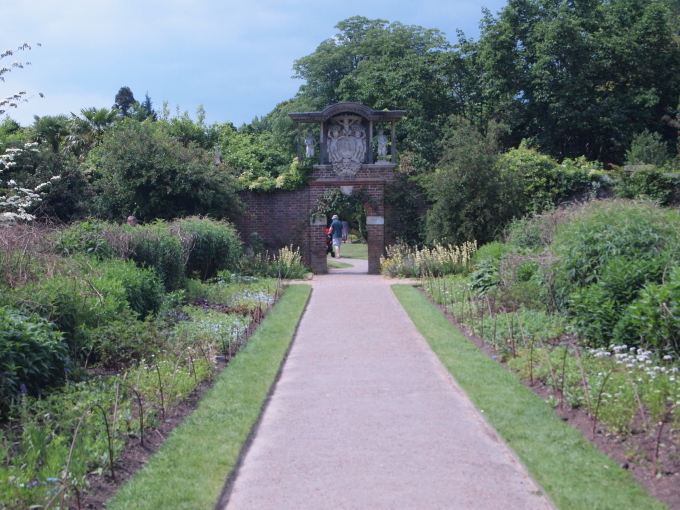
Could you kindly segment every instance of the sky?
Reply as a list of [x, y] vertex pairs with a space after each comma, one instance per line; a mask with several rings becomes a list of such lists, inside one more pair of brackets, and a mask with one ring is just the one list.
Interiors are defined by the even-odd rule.
[[231, 122], [238, 126], [268, 113], [279, 103], [294, 96], [304, 81], [292, 78], [294, 61], [315, 51], [319, 44], [337, 33], [336, 24], [352, 15], [441, 29], [452, 43], [456, 41], [456, 29], [462, 29], [467, 37], [478, 38], [483, 6], [495, 14], [506, 4], [506, 0], [375, 0], [249, 0], [238, 2], [230, 0], [64, 0], [36, 0], [29, 2], [12, 2], [3, 7], [1, 51], [29, 43], [33, 49], [0, 60], [0, 66], [9, 67], [13, 61], [32, 62], [29, 66], [6, 73], [4, 82], [0, 82], [0, 98], [25, 90], [29, 100], [8, 111], [10, 116], [24, 126], [32, 124], [34, 116], [78, 113], [86, 107], [111, 108], [120, 87], [128, 86], [140, 102], [148, 93], [157, 112], [167, 100], [171, 113], [187, 111], [194, 120], [198, 105], [204, 105], [207, 124]]

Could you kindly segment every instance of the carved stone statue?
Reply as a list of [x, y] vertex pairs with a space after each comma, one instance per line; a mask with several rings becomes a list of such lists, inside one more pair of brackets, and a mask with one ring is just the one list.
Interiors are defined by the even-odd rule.
[[306, 158], [310, 158], [314, 157], [315, 151], [316, 141], [311, 130], [307, 132], [305, 140], [306, 152]]
[[360, 116], [345, 114], [332, 117], [328, 133], [328, 150], [330, 161], [335, 172], [341, 176], [354, 176], [361, 167], [365, 157], [366, 151], [366, 132]]
[[377, 140], [378, 148], [378, 154], [382, 162], [386, 162], [387, 150], [388, 138], [384, 134], [384, 130], [380, 129], [378, 132]]

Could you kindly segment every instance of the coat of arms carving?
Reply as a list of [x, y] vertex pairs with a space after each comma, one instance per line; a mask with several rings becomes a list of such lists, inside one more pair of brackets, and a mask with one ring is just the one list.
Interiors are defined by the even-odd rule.
[[365, 128], [362, 124], [362, 117], [355, 115], [343, 114], [331, 118], [331, 125], [328, 130], [328, 150], [330, 161], [335, 172], [340, 176], [345, 176], [350, 177], [356, 174], [364, 161], [366, 153], [366, 132]]

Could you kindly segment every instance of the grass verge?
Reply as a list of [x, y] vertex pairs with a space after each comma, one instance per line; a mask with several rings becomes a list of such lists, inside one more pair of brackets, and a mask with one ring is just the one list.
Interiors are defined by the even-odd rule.
[[337, 262], [329, 260], [328, 263], [328, 267], [333, 268], [342, 268], [355, 267], [351, 264], [342, 262]]
[[600, 509], [662, 509], [667, 507], [654, 498], [634, 480], [630, 474], [598, 450], [575, 429], [566, 424], [537, 396], [522, 384], [516, 375], [508, 371], [484, 354], [447, 320], [417, 289], [410, 285], [398, 284], [392, 286], [393, 291], [415, 325], [444, 365], [468, 395], [477, 408], [484, 410], [484, 416], [516, 453], [536, 480], [548, 493], [558, 508], [563, 510]]
[[155, 509], [164, 508], [198, 510], [214, 508], [227, 477], [236, 466], [242, 449], [259, 417], [266, 398], [277, 376], [311, 292], [309, 285], [291, 285], [248, 342], [220, 375], [214, 386], [202, 399], [196, 411], [168, 437], [159, 450], [136, 476], [120, 489], [107, 505], [107, 509]]
[[347, 243], [341, 245], [341, 252], [342, 258], [359, 259], [368, 260], [368, 245], [363, 243]]

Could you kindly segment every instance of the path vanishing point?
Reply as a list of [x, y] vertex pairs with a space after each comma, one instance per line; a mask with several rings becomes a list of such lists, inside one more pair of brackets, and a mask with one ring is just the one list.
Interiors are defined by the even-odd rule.
[[394, 280], [366, 274], [366, 261], [344, 259], [355, 266], [314, 277], [312, 294], [278, 381], [239, 469], [226, 489], [218, 508], [251, 510], [256, 509], [549, 509], [554, 508], [540, 487], [440, 363], [408, 317], [389, 287]]

